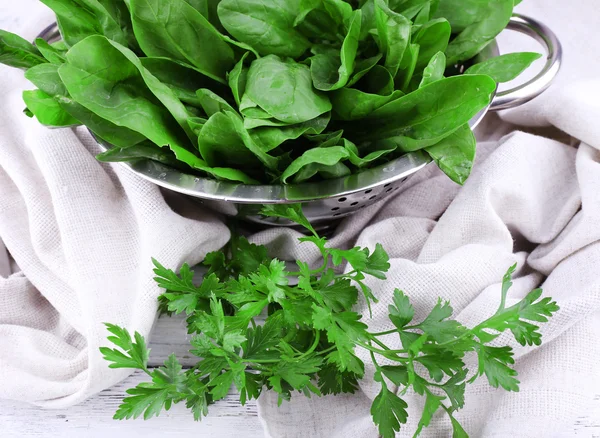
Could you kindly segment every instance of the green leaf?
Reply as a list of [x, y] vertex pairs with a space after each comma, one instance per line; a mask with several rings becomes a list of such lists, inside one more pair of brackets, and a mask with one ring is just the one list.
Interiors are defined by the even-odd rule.
[[400, 330], [404, 328], [407, 324], [411, 322], [414, 316], [414, 309], [410, 302], [409, 298], [400, 289], [395, 289], [394, 293], [393, 302], [394, 304], [388, 306], [389, 316], [390, 321]]
[[345, 372], [340, 371], [337, 367], [331, 364], [325, 364], [317, 374], [318, 376], [318, 383], [320, 391], [324, 395], [332, 394], [335, 395], [343, 393], [355, 393], [358, 389], [358, 381], [359, 375], [351, 372], [343, 371]]
[[417, 357], [415, 360], [422, 364], [429, 372], [430, 377], [436, 382], [441, 382], [445, 375], [452, 377], [455, 373], [459, 373], [465, 366], [464, 362], [453, 352], [449, 350], [437, 350], [437, 351]]
[[53, 64], [59, 65], [65, 62], [65, 56], [66, 50], [60, 50], [55, 47], [51, 45], [45, 40], [41, 38], [37, 38], [35, 41], [35, 45], [44, 58], [49, 62]]
[[124, 17], [126, 12], [122, 8], [112, 4], [104, 0], [75, 0], [75, 3], [78, 3], [92, 13], [97, 23], [95, 28], [99, 29], [99, 33], [116, 42], [125, 46], [131, 44], [133, 49], [137, 49], [138, 47], [131, 33], [131, 24], [129, 20]]
[[[492, 0], [484, 2], [478, 2], [480, 6], [477, 11], [477, 15], [475, 19], [471, 18], [462, 25], [466, 25], [464, 29], [450, 43], [446, 51], [447, 61], [448, 65], [453, 65], [459, 62], [470, 59], [478, 53], [498, 35], [507, 25], [513, 13], [514, 0]], [[438, 16], [452, 6], [465, 11], [469, 10], [461, 0], [452, 0], [439, 3], [446, 8], [438, 10]], [[453, 24], [453, 31], [456, 32], [457, 28]], [[452, 18], [447, 18], [449, 19], [452, 25]]]
[[378, 109], [389, 103], [394, 101], [405, 95], [401, 90], [395, 90], [392, 94], [388, 95], [371, 94], [354, 88], [343, 88], [336, 91], [331, 94], [331, 100], [333, 107], [333, 112], [337, 120], [349, 121], [363, 119]]
[[302, 226], [308, 230], [314, 235], [318, 237], [318, 235], [302, 211], [302, 204], [266, 204], [261, 210], [261, 214], [268, 217], [275, 217], [287, 219]]
[[451, 415], [450, 416], [451, 422], [453, 430], [453, 433], [452, 438], [469, 438], [469, 436], [457, 420]]
[[53, 64], [46, 63], [44, 64], [40, 64], [29, 69], [25, 73], [25, 78], [27, 79], [39, 88], [43, 92], [51, 96], [60, 96], [67, 95], [67, 91], [58, 74], [58, 66]]
[[365, 248], [356, 247], [349, 250], [330, 249], [330, 253], [332, 257], [332, 261], [335, 266], [341, 265], [345, 260], [351, 265], [354, 270], [361, 271], [366, 268], [369, 255], [369, 250]]
[[325, 304], [335, 312], [349, 311], [356, 304], [358, 297], [358, 292], [355, 286], [352, 285], [350, 279], [341, 279], [325, 287], [318, 290], [318, 292], [322, 297]]
[[434, 415], [440, 407], [443, 399], [444, 401], [444, 397], [437, 396], [431, 393], [432, 392], [427, 392], [426, 400], [421, 418], [419, 421], [417, 429], [415, 432], [414, 437], [418, 437], [424, 428], [429, 426]]
[[466, 385], [465, 380], [467, 376], [467, 370], [463, 368], [462, 370], [456, 373], [442, 385], [442, 388], [447, 395], [455, 411], [464, 408], [465, 396], [465, 391]]
[[187, 327], [191, 330], [196, 330], [216, 340], [217, 342], [222, 344], [225, 336], [225, 319], [222, 301], [213, 296], [210, 300], [210, 313], [206, 312], [202, 312], [196, 313], [191, 321], [193, 322], [193, 327]]
[[67, 112], [65, 112], [56, 100], [51, 96], [40, 90], [35, 90], [31, 91], [23, 91], [23, 99], [28, 109], [37, 119], [42, 125], [57, 127], [66, 127], [79, 125], [79, 121], [70, 116]]
[[357, 59], [354, 68], [354, 73], [351, 77], [347, 84], [347, 87], [350, 87], [354, 85], [373, 69], [378, 63], [382, 59], [383, 55], [379, 54], [369, 58], [363, 59]]
[[0, 30], [0, 63], [17, 68], [27, 69], [46, 62], [39, 50], [33, 45], [19, 36], [6, 31]]
[[461, 185], [465, 183], [471, 172], [474, 163], [476, 151], [476, 139], [469, 125], [465, 124], [453, 133], [436, 144], [425, 149], [442, 171], [453, 181]]
[[440, 298], [426, 319], [418, 325], [423, 331], [426, 334], [432, 338], [437, 342], [442, 343], [452, 340], [459, 337], [465, 333], [467, 329], [457, 321], [448, 319], [452, 314], [453, 310], [449, 303], [450, 302], [442, 302]]
[[226, 332], [223, 338], [223, 350], [230, 352], [234, 352], [236, 348], [238, 348], [246, 341], [246, 337], [240, 333], [232, 332]]
[[497, 347], [483, 346], [476, 349], [480, 362], [480, 366], [483, 370], [490, 385], [495, 388], [500, 386], [508, 391], [519, 392], [519, 382], [515, 377], [518, 373], [509, 366], [514, 364], [513, 353], [511, 347]]
[[410, 151], [433, 145], [466, 124], [482, 109], [488, 105], [496, 88], [496, 84], [490, 77], [481, 75], [473, 76], [468, 75], [445, 78], [437, 81], [382, 106], [368, 115], [359, 129], [360, 137], [372, 141], [381, 139], [380, 144], [393, 143], [405, 151]]
[[472, 66], [466, 70], [464, 74], [484, 74], [492, 77], [497, 83], [509, 82], [513, 80], [529, 67], [532, 63], [541, 57], [541, 54], [528, 52], [522, 52], [518, 53], [512, 53], [498, 56]]
[[245, 276], [254, 272], [263, 264], [269, 262], [267, 250], [265, 246], [252, 244], [244, 236], [233, 236], [232, 239], [231, 256], [231, 260], [230, 264], [235, 273]]
[[280, 127], [259, 127], [251, 130], [250, 135], [253, 140], [263, 151], [268, 152], [278, 147], [288, 140], [294, 140], [304, 135], [313, 135], [322, 133], [326, 129], [331, 117], [330, 113], [326, 113], [316, 118], [306, 122], [294, 125], [288, 125]]
[[361, 25], [361, 12], [358, 10], [353, 13], [348, 32], [342, 45], [340, 54], [333, 57], [323, 54], [319, 54], [311, 58], [311, 74], [314, 85], [316, 89], [326, 91], [336, 90], [345, 86], [348, 82], [354, 70], [354, 66], [357, 55]]
[[244, 351], [243, 357], [249, 361], [273, 358], [273, 357], [279, 353], [273, 350], [277, 345], [281, 339], [282, 325], [280, 321], [269, 318], [265, 324], [265, 325], [254, 328], [248, 328], [246, 333], [247, 341], [241, 346]]
[[296, 0], [222, 0], [218, 7], [218, 15], [221, 22], [230, 34], [240, 41], [250, 45], [262, 55], [268, 55], [272, 54], [282, 56], [297, 57], [303, 54], [310, 46], [310, 42], [299, 32], [295, 28], [294, 22], [300, 12], [300, 1]]
[[209, 304], [209, 300], [212, 295], [217, 294], [224, 288], [215, 274], [206, 275], [199, 287], [192, 284], [193, 273], [187, 264], [183, 265], [178, 276], [174, 274], [172, 270], [167, 270], [154, 261], [157, 267], [154, 271], [157, 276], [155, 280], [159, 286], [166, 289], [165, 293], [161, 295], [160, 299], [166, 306], [168, 311], [178, 314], [184, 312], [190, 315], [197, 310], [208, 310]]
[[350, 20], [352, 13], [352, 7], [344, 1], [340, 0], [308, 0], [300, 2], [301, 8], [299, 15], [295, 18], [295, 25], [302, 34], [311, 39], [316, 40], [326, 40], [335, 41], [338, 34], [345, 34], [347, 30], [345, 24]]
[[408, 406], [404, 400], [388, 390], [386, 386], [382, 384], [382, 389], [373, 402], [371, 408], [371, 413], [374, 423], [378, 426], [379, 432], [383, 438], [391, 438], [395, 437], [395, 433], [400, 430], [400, 424], [405, 424], [408, 418], [408, 413], [406, 409]]
[[443, 79], [446, 66], [446, 58], [443, 52], [438, 52], [431, 58], [428, 64], [425, 68], [423, 72], [421, 81], [419, 85], [419, 89], [429, 84], [439, 80]]
[[213, 400], [216, 401], [223, 399], [228, 393], [233, 383], [234, 376], [232, 371], [227, 371], [211, 380], [210, 385], [212, 387], [210, 391]]
[[25, 77], [47, 94], [52, 96], [58, 103], [62, 109], [82, 124], [86, 126], [101, 139], [117, 147], [130, 147], [140, 143], [145, 139], [142, 135], [127, 128], [118, 126], [100, 117], [73, 100], [68, 94], [66, 87], [59, 75], [58, 71], [59, 65], [46, 63], [35, 66], [26, 71]]
[[101, 346], [100, 351], [106, 361], [113, 362], [108, 366], [111, 368], [132, 368], [146, 370], [150, 351], [147, 347], [145, 340], [138, 332], [134, 333], [134, 340], [126, 329], [109, 323], [105, 323], [107, 330], [113, 335], [106, 338], [122, 351]]
[[[290, 124], [302, 123], [315, 118], [331, 110], [332, 106], [326, 95], [313, 89], [311, 76], [309, 67], [288, 59], [284, 60], [274, 55], [270, 55], [254, 61], [251, 65], [248, 73], [246, 89], [244, 96], [278, 120]], [[244, 109], [240, 108], [243, 114]]]
[[[142, 77], [141, 71], [111, 42], [100, 36], [92, 36], [74, 46], [67, 54], [68, 63], [59, 67], [59, 74], [71, 96], [77, 101], [93, 112], [119, 126], [124, 126], [145, 136], [158, 145], [168, 145], [179, 159], [193, 166], [205, 167], [205, 163], [186, 149], [187, 140], [171, 115], [162, 105], [156, 103], [156, 98], [147, 87], [140, 84]], [[148, 73], [146, 77], [163, 92], [167, 93], [164, 88], [157, 84], [157, 80]], [[183, 113], [188, 117], [182, 104], [177, 100]], [[129, 82], [134, 82], [137, 86], [132, 91]], [[124, 106], [124, 102], [130, 102], [130, 106]]]
[[360, 315], [353, 312], [332, 313], [331, 310], [313, 304], [313, 314], [312, 316], [314, 328], [326, 331], [328, 340], [336, 346], [336, 350], [328, 356], [328, 362], [337, 364], [339, 371], [348, 371], [358, 374], [362, 374], [362, 363], [354, 354], [354, 346], [356, 341], [366, 340], [368, 336], [366, 331], [367, 327], [364, 323], [360, 322]]
[[228, 83], [230, 87], [234, 97], [236, 104], [239, 106], [241, 102], [241, 99], [245, 91], [247, 81], [248, 69], [244, 64], [250, 52], [246, 52], [234, 67], [228, 74]]
[[243, 124], [242, 118], [231, 110], [223, 112], [217, 112], [212, 115], [201, 129], [198, 139], [199, 151], [210, 166], [231, 166], [235, 168], [254, 168], [261, 163], [268, 169], [276, 169], [278, 164], [278, 159], [266, 153], [256, 144]]
[[517, 268], [517, 264], [516, 263], [510, 267], [503, 277], [502, 283], [501, 296], [501, 302], [500, 309], [497, 311], [500, 312], [505, 309], [505, 305], [508, 292], [513, 285], [512, 278], [513, 274], [515, 273]]
[[309, 385], [312, 377], [317, 371], [319, 371], [322, 359], [318, 357], [310, 357], [298, 362], [281, 362], [274, 367], [273, 370], [274, 376], [269, 378], [269, 382], [275, 386], [277, 385], [277, 380], [281, 379], [285, 381], [293, 388], [297, 390], [301, 390]]
[[349, 161], [354, 165], [360, 168], [366, 167], [371, 165], [378, 160], [386, 155], [391, 153], [395, 151], [395, 146], [393, 146], [379, 150], [369, 153], [363, 157], [360, 158], [358, 148], [351, 142], [349, 140], [343, 139], [344, 145], [349, 154]]
[[409, 44], [410, 38], [411, 22], [401, 14], [395, 12], [389, 8], [384, 0], [375, 0], [375, 15], [378, 34], [378, 42], [381, 52], [385, 54], [385, 66], [394, 78], [397, 74], [404, 54]]
[[269, 302], [280, 302], [286, 298], [285, 288], [289, 282], [287, 275], [286, 266], [285, 262], [280, 261], [276, 259], [272, 259], [268, 266], [266, 265], [260, 265], [257, 273], [250, 274], [248, 277], [257, 288], [259, 290], [268, 296]]
[[390, 365], [380, 366], [380, 370], [383, 374], [386, 377], [396, 385], [401, 386], [407, 387], [409, 384], [409, 380], [407, 367], [403, 365], [398, 365], [394, 366]]
[[89, 36], [101, 34], [100, 24], [94, 15], [92, 11], [82, 6], [78, 1], [66, 0], [42, 0], [40, 1], [50, 8], [56, 16], [57, 23], [59, 27], [61, 36], [68, 46], [72, 46]]
[[96, 160], [103, 162], [115, 162], [132, 161], [142, 159], [148, 159], [162, 163], [176, 168], [181, 165], [177, 160], [172, 152], [163, 148], [158, 147], [150, 142], [144, 142], [139, 144], [123, 148], [117, 147], [113, 147], [102, 153], [96, 155]]
[[197, 107], [201, 107], [201, 103], [197, 96], [196, 91], [200, 89], [209, 89], [216, 93], [222, 94], [226, 92], [226, 88], [219, 82], [203, 74], [192, 66], [183, 62], [168, 58], [154, 57], [145, 57], [139, 59], [143, 67], [164, 84], [168, 86], [171, 90], [183, 103]]
[[542, 341], [541, 333], [539, 331], [539, 326], [527, 321], [533, 321], [542, 323], [547, 322], [552, 315], [559, 310], [559, 306], [549, 298], [541, 298], [542, 290], [538, 289], [532, 291], [523, 299], [511, 307], [506, 308], [505, 304], [508, 292], [512, 285], [511, 276], [516, 271], [516, 265], [513, 265], [504, 276], [502, 287], [502, 297], [500, 306], [496, 314], [476, 327], [473, 331], [483, 342], [488, 342], [487, 337], [493, 339], [496, 337], [485, 330], [491, 330], [502, 332], [509, 329], [517, 341], [522, 345], [540, 345]]
[[[314, 148], [307, 151], [301, 156], [292, 162], [283, 173], [281, 177], [282, 182], [285, 183], [292, 177], [308, 166], [315, 164], [326, 166], [333, 166], [337, 164], [341, 161], [348, 158], [349, 155], [345, 148], [337, 146], [326, 148]], [[305, 174], [303, 179], [307, 179], [317, 173], [318, 170], [313, 169], [312, 175]], [[300, 182], [298, 176], [294, 180], [294, 182]]]
[[396, 87], [406, 92], [407, 92], [412, 79], [415, 73], [419, 59], [420, 47], [418, 44], [411, 44], [407, 48], [402, 59], [400, 66], [401, 70], [395, 79]]
[[234, 53], [230, 46], [224, 41], [221, 35], [203, 15], [183, 0], [130, 0], [129, 4], [131, 11], [134, 32], [141, 48], [147, 56], [156, 57], [165, 57], [184, 62], [193, 66], [206, 75], [224, 84], [226, 74], [234, 65]]
[[388, 254], [380, 243], [377, 243], [375, 249], [372, 254], [369, 255], [365, 265], [365, 268], [361, 270], [364, 274], [367, 274], [373, 276], [381, 280], [387, 279], [384, 273], [390, 269], [389, 258]]
[[451, 33], [451, 28], [450, 24], [446, 19], [438, 18], [428, 22], [420, 28], [414, 36], [413, 42], [419, 45], [419, 51], [416, 66], [416, 70], [421, 70], [426, 67], [434, 55], [439, 52], [445, 52], [449, 44]]

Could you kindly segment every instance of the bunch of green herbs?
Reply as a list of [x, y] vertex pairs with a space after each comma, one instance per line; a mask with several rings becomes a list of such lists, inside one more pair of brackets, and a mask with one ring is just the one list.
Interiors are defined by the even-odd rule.
[[[375, 367], [374, 380], [381, 388], [371, 407], [372, 418], [383, 438], [393, 438], [408, 418], [407, 404], [402, 397], [410, 388], [426, 399], [415, 437], [428, 425], [437, 411], [449, 414], [455, 438], [468, 436], [453, 414], [464, 406], [466, 386], [483, 375], [492, 387], [515, 391], [519, 389], [512, 348], [494, 342], [503, 332], [510, 332], [520, 345], [541, 345], [541, 335], [537, 324], [547, 322], [559, 307], [538, 288], [514, 305], [506, 306], [514, 265], [504, 276], [499, 308], [494, 314], [474, 327], [468, 328], [452, 318], [450, 302], [439, 300], [424, 319], [417, 320], [408, 296], [396, 288], [389, 309], [389, 331], [371, 333], [362, 315], [355, 311], [356, 307], [369, 308], [377, 299], [365, 281], [368, 276], [385, 281], [390, 266], [386, 252], [379, 243], [373, 250], [358, 247], [348, 250], [330, 248], [326, 239], [318, 235], [297, 207], [276, 206], [265, 208], [264, 215], [289, 219], [304, 226], [310, 234], [300, 239], [302, 243], [316, 245], [323, 257], [323, 264], [315, 270], [297, 260], [298, 272], [289, 272], [285, 262], [269, 257], [266, 248], [249, 243], [245, 238], [235, 235], [224, 250], [208, 254], [204, 262], [207, 270], [200, 285], [193, 284], [193, 273], [186, 264], [176, 273], [155, 261], [156, 283], [166, 291], [159, 299], [162, 312], [186, 315], [188, 332], [192, 335], [190, 353], [200, 358], [194, 367], [185, 370], [174, 354], [169, 356], [162, 368], [148, 368], [149, 350], [143, 337], [137, 333], [132, 337], [126, 329], [108, 323], [109, 339], [117, 348], [102, 347], [101, 351], [111, 367], [139, 369], [148, 374], [150, 381], [131, 388], [115, 415], [115, 419], [150, 418], [178, 403], [185, 403], [197, 421], [208, 414], [209, 405], [223, 399], [234, 386], [242, 404], [268, 390], [278, 392], [280, 403], [289, 400], [296, 391], [310, 397], [355, 392], [365, 374], [365, 364], [356, 353], [361, 348]], [[469, 370], [464, 361], [468, 354], [478, 358], [476, 369]], [[401, 349], [391, 348], [383, 342], [397, 335]], [[345, 273], [339, 274], [332, 267], [347, 265]]]

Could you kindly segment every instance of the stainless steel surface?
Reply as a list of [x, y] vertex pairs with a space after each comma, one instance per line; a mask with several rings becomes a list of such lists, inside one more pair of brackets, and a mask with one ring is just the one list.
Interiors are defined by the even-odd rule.
[[543, 24], [531, 18], [521, 15], [515, 14], [506, 29], [519, 32], [529, 36], [541, 43], [545, 47], [547, 54], [547, 61], [541, 72], [529, 81], [515, 88], [498, 93], [495, 97], [490, 108], [491, 111], [496, 111], [513, 108], [517, 107], [526, 103], [538, 96], [549, 87], [559, 72], [562, 61], [562, 45], [553, 31]]
[[[432, 160], [424, 153], [419, 151], [404, 155], [383, 165], [345, 177], [321, 182], [286, 185], [248, 185], [216, 180], [183, 173], [159, 163], [147, 160], [121, 163], [143, 178], [167, 189], [197, 198], [200, 203], [214, 210], [229, 216], [238, 216], [258, 224], [288, 226], [293, 224], [283, 220], [263, 217], [258, 213], [263, 204], [279, 204], [302, 203], [304, 212], [309, 220], [316, 225], [323, 225], [350, 215], [399, 191], [409, 178], [429, 164]], [[514, 16], [508, 28], [526, 33], [547, 44], [548, 50], [548, 62], [545, 69], [531, 81], [513, 90], [495, 95], [492, 103], [477, 114], [469, 123], [472, 130], [478, 125], [489, 110], [497, 110], [518, 106], [534, 98], [547, 88], [559, 69], [561, 54], [560, 45], [553, 32], [540, 23], [522, 16]], [[47, 27], [39, 36], [54, 42], [59, 36], [57, 25]], [[481, 55], [483, 58], [498, 55], [498, 48], [494, 41]], [[111, 148], [110, 144], [100, 144], [105, 148]]]

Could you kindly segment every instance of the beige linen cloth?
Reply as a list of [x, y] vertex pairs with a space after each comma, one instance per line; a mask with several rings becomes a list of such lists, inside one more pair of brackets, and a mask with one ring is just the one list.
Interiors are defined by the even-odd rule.
[[[502, 115], [504, 122], [491, 114], [478, 133], [482, 140], [475, 170], [463, 189], [456, 186], [432, 166], [414, 178], [406, 191], [343, 222], [331, 242], [337, 246], [383, 244], [392, 258], [388, 281], [370, 283], [380, 300], [369, 323], [374, 332], [389, 328], [386, 311], [394, 287], [405, 290], [422, 318], [439, 297], [450, 299], [458, 319], [469, 326], [492, 314], [499, 302], [499, 280], [510, 265], [519, 263], [518, 277], [508, 299], [514, 302], [539, 285], [560, 304], [562, 310], [543, 328], [544, 344], [536, 349], [516, 347], [521, 393], [511, 393], [489, 388], [483, 378], [467, 390], [465, 407], [457, 416], [472, 437], [571, 437], [576, 417], [585, 415], [600, 387], [600, 117], [600, 57], [598, 53], [600, 10], [595, 1], [526, 0], [518, 9], [547, 23], [559, 34], [566, 50], [565, 67], [557, 84], [549, 92], [524, 107]], [[101, 323], [108, 320], [148, 334], [155, 319], [157, 288], [151, 283], [151, 255], [173, 268], [185, 261], [194, 263], [226, 241], [229, 232], [212, 214], [178, 203], [175, 210], [166, 203], [158, 189], [116, 166], [101, 165], [94, 160], [95, 146], [84, 131], [46, 130], [22, 115], [21, 90], [27, 86], [20, 73], [0, 67], [0, 235], [20, 270], [0, 280], [0, 398], [26, 400], [45, 407], [61, 407], [76, 403], [123, 378], [124, 373], [107, 369], [98, 352], [106, 334]], [[378, 437], [368, 410], [378, 388], [371, 381], [372, 368], [367, 365], [367, 375], [357, 395], [306, 399], [300, 395], [277, 409], [275, 395], [266, 392], [258, 402], [266, 433], [269, 437]], [[270, 229], [253, 237], [256, 242], [267, 243], [278, 257], [314, 260], [318, 256], [309, 246], [296, 244], [294, 232]], [[410, 419], [398, 436], [411, 436], [420, 417], [421, 397], [407, 393]], [[450, 437], [450, 422], [439, 413], [422, 437]], [[0, 270], [17, 269], [0, 250]], [[519, 50], [521, 39], [506, 38], [507, 48]], [[42, 12], [36, 26], [49, 17]]]

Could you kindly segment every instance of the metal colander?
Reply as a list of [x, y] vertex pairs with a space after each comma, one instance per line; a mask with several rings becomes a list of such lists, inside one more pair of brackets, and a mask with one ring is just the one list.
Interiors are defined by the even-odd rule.
[[[318, 182], [287, 185], [248, 185], [217, 180], [187, 174], [154, 161], [144, 160], [121, 163], [140, 176], [164, 188], [196, 198], [200, 204], [228, 216], [236, 216], [258, 224], [277, 226], [292, 226], [292, 223], [281, 219], [264, 217], [259, 212], [263, 204], [281, 204], [302, 203], [305, 216], [315, 225], [325, 225], [350, 215], [382, 200], [402, 190], [408, 179], [432, 162], [427, 154], [418, 151], [410, 153], [379, 166], [345, 177]], [[559, 71], [562, 57], [561, 45], [555, 34], [545, 25], [525, 16], [515, 15], [511, 20], [507, 29], [523, 33], [539, 41], [547, 50], [547, 62], [541, 72], [528, 82], [516, 88], [495, 94], [491, 104], [475, 116], [469, 123], [473, 130], [488, 112], [517, 107], [531, 100], [547, 89]], [[60, 37], [57, 27], [53, 24], [39, 35], [50, 42]], [[497, 44], [490, 44], [481, 57], [498, 55]], [[99, 143], [107, 150], [112, 145]]]

